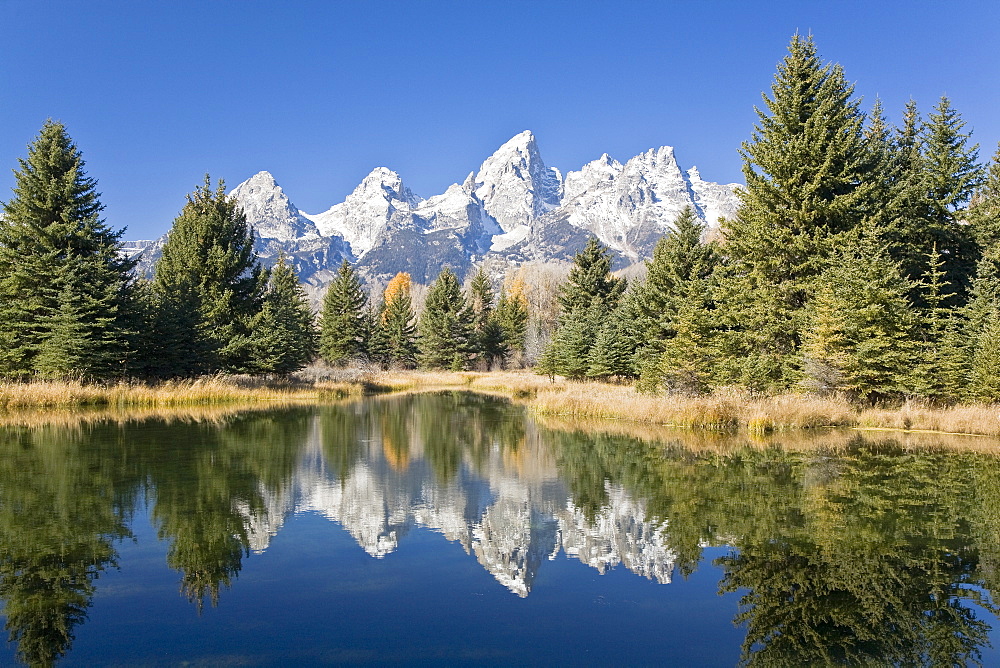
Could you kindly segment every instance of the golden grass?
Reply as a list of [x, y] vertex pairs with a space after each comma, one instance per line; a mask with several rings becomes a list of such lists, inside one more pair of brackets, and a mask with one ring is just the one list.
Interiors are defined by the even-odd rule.
[[54, 408], [79, 406], [144, 407], [159, 407], [232, 403], [311, 401], [361, 395], [368, 389], [362, 383], [334, 382], [321, 382], [305, 385], [288, 382], [253, 379], [242, 377], [213, 376], [202, 378], [154, 383], [125, 382], [105, 385], [83, 383], [76, 381], [36, 381], [21, 383], [0, 383], [0, 409], [7, 411], [26, 408]]
[[28, 408], [0, 411], [0, 427], [16, 427], [29, 428], [47, 427], [76, 428], [90, 424], [108, 423], [120, 425], [151, 420], [158, 420], [167, 424], [182, 423], [198, 423], [223, 424], [234, 415], [272, 410], [286, 406], [301, 405], [301, 402], [270, 402], [266, 404], [256, 403], [219, 404], [188, 406], [138, 407], [80, 407]]
[[243, 376], [216, 376], [180, 381], [95, 385], [73, 382], [0, 383], [0, 412], [8, 414], [18, 409], [63, 408], [82, 406], [165, 408], [175, 406], [269, 403], [319, 402], [378, 393], [457, 389], [509, 397], [538, 414], [578, 419], [619, 420], [637, 424], [718, 430], [743, 430], [750, 434], [767, 434], [825, 427], [842, 427], [1000, 436], [1000, 405], [975, 405], [938, 408], [911, 401], [897, 408], [859, 407], [842, 398], [795, 394], [760, 396], [734, 390], [723, 390], [708, 396], [692, 397], [675, 395], [659, 396], [639, 394], [632, 386], [550, 379], [527, 371], [473, 372], [443, 372], [405, 371], [375, 372], [357, 370], [297, 379], [262, 379]]
[[688, 428], [622, 420], [604, 420], [596, 418], [576, 418], [571, 416], [538, 414], [534, 419], [543, 427], [558, 431], [581, 432], [589, 435], [602, 434], [619, 437], [627, 437], [671, 447], [680, 446], [692, 452], [722, 454], [748, 447], [755, 449], [779, 448], [783, 450], [806, 452], [844, 451], [860, 436], [869, 442], [890, 444], [909, 450], [932, 450], [955, 449], [988, 453], [1000, 456], [1000, 439], [972, 434], [959, 434], [917, 431], [862, 431], [846, 428], [816, 428], [764, 433], [744, 431], [736, 432]]

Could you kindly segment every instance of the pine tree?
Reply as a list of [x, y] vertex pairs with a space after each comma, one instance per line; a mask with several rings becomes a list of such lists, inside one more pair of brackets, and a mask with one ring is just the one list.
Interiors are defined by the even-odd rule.
[[1000, 261], [1000, 144], [994, 155], [986, 172], [982, 185], [971, 199], [970, 204], [965, 216], [966, 221], [970, 224], [983, 256], [989, 256]]
[[576, 254], [567, 282], [561, 286], [559, 299], [562, 316], [567, 317], [577, 309], [589, 309], [595, 301], [609, 312], [615, 308], [626, 287], [626, 281], [611, 275], [611, 254], [595, 237], [591, 237], [582, 251]]
[[220, 180], [214, 192], [207, 174], [205, 182], [192, 193], [173, 225], [155, 269], [153, 288], [166, 311], [176, 313], [184, 309], [195, 309], [198, 316], [194, 323], [174, 322], [162, 324], [170, 329], [170, 335], [184, 353], [197, 356], [184, 365], [199, 372], [248, 372], [255, 368], [250, 322], [261, 312], [268, 274], [256, 259], [253, 247], [253, 232], [237, 202], [225, 194], [224, 183]]
[[385, 367], [396, 366], [410, 369], [416, 364], [417, 356], [416, 334], [414, 326], [414, 316], [410, 291], [411, 279], [409, 274], [400, 272], [386, 285], [380, 307], [372, 320], [372, 328], [370, 336], [371, 347], [375, 353], [375, 359]]
[[522, 359], [525, 351], [525, 343], [529, 316], [527, 299], [525, 295], [523, 281], [517, 279], [511, 283], [509, 290], [505, 287], [501, 292], [495, 313], [495, 319], [502, 332], [503, 350], [501, 364], [505, 369], [512, 359], [516, 362]]
[[897, 130], [889, 145], [889, 159], [880, 168], [886, 175], [890, 183], [889, 195], [878, 226], [879, 237], [885, 243], [889, 257], [899, 264], [901, 273], [912, 282], [910, 297], [914, 304], [923, 304], [920, 283], [927, 270], [926, 262], [930, 248], [926, 244], [925, 224], [930, 216], [929, 209], [927, 177], [923, 155], [923, 123], [915, 101], [910, 99], [903, 110], [903, 126]]
[[822, 392], [841, 391], [864, 400], [899, 396], [910, 391], [909, 378], [915, 352], [912, 335], [915, 317], [907, 297], [909, 282], [900, 276], [898, 268], [873, 239], [866, 239], [860, 246], [844, 251], [840, 260], [825, 271], [817, 281], [815, 297], [810, 305], [807, 326], [803, 334], [802, 359], [803, 383], [810, 389]]
[[634, 377], [633, 360], [635, 346], [629, 334], [629, 321], [623, 316], [624, 308], [620, 306], [599, 329], [589, 352], [586, 376], [591, 378], [608, 379], [612, 377], [623, 378]]
[[261, 313], [254, 320], [252, 337], [255, 372], [287, 374], [306, 366], [317, 355], [318, 337], [314, 318], [306, 295], [299, 282], [295, 272], [282, 255], [271, 271]]
[[497, 319], [494, 307], [494, 295], [492, 286], [483, 268], [480, 266], [470, 285], [469, 294], [469, 303], [472, 313], [475, 352], [479, 365], [487, 370], [506, 356], [507, 350], [504, 336], [505, 332]]
[[964, 209], [976, 188], [982, 183], [983, 173], [978, 161], [978, 145], [969, 145], [971, 134], [962, 132], [965, 125], [957, 111], [953, 109], [947, 97], [942, 97], [924, 126], [922, 167], [925, 174], [924, 184], [926, 188], [927, 216], [909, 243], [921, 253], [924, 264], [920, 268], [924, 274], [928, 269], [926, 261], [935, 246], [944, 261], [945, 282], [953, 296], [946, 301], [947, 306], [963, 305], [967, 300], [978, 257], [978, 249], [972, 228], [963, 221]]
[[469, 368], [475, 357], [476, 346], [473, 328], [473, 315], [454, 272], [447, 266], [430, 286], [418, 326], [418, 359], [422, 368], [464, 370]]
[[342, 365], [366, 352], [365, 294], [362, 289], [360, 280], [351, 264], [345, 259], [335, 278], [330, 284], [324, 297], [320, 318], [320, 354], [328, 363]]
[[950, 285], [946, 280], [945, 262], [934, 246], [927, 262], [928, 268], [921, 284], [924, 308], [917, 310], [917, 348], [919, 356], [913, 370], [912, 388], [918, 395], [937, 400], [952, 400], [958, 398], [964, 389], [966, 373], [963, 349], [959, 334], [960, 328], [958, 309], [949, 308], [944, 305], [955, 295], [948, 291]]
[[1000, 312], [994, 309], [987, 313], [981, 320], [980, 327], [972, 332], [973, 348], [968, 386], [965, 395], [969, 400], [992, 403], [1000, 402]]
[[652, 393], [665, 384], [675, 390], [687, 392], [705, 391], [713, 370], [709, 368], [714, 326], [714, 273], [719, 261], [715, 243], [703, 243], [701, 239], [704, 229], [695, 216], [694, 210], [687, 206], [674, 222], [674, 230], [660, 239], [647, 266], [647, 279], [636, 290], [637, 313], [634, 320], [640, 335], [636, 351], [640, 390]]
[[563, 323], [554, 335], [546, 354], [552, 358], [554, 373], [576, 380], [585, 378], [590, 367], [590, 354], [602, 322], [604, 310], [596, 300], [589, 309], [577, 308], [572, 311], [569, 316], [563, 319]]
[[730, 329], [742, 335], [740, 381], [756, 387], [786, 386], [791, 380], [805, 308], [814, 282], [843, 247], [848, 245], [857, 225], [875, 214], [885, 198], [881, 181], [870, 178], [880, 160], [864, 133], [864, 117], [839, 64], [822, 66], [812, 40], [795, 35], [789, 46], [789, 54], [779, 66], [766, 111], [757, 109], [759, 120], [750, 140], [742, 145], [746, 187], [740, 191], [741, 205], [735, 218], [723, 224], [729, 263], [725, 300]]
[[120, 253], [122, 231], [112, 231], [99, 216], [103, 208], [96, 190], [96, 181], [85, 174], [83, 158], [61, 123], [46, 121], [15, 174], [14, 198], [4, 204], [0, 224], [0, 373], [19, 377], [36, 372], [48, 376], [75, 376], [104, 378], [123, 375], [133, 339], [126, 310], [133, 287], [130, 271], [135, 264]]
[[590, 350], [607, 318], [616, 309], [627, 286], [626, 280], [611, 275], [611, 256], [609, 251], [601, 245], [595, 237], [591, 237], [583, 250], [576, 254], [568, 279], [560, 288], [559, 300], [560, 306], [559, 324], [546, 349], [547, 359], [551, 361], [555, 373], [576, 379], [586, 377], [590, 364]]

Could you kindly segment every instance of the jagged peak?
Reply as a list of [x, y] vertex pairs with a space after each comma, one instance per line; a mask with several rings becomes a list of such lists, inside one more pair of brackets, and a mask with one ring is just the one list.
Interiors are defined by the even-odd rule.
[[531, 130], [524, 130], [511, 138], [498, 149], [498, 152], [503, 151], [505, 149], [526, 148], [537, 145], [536, 139]]
[[402, 201], [414, 206], [423, 200], [413, 194], [403, 183], [401, 176], [396, 172], [386, 167], [376, 167], [365, 177], [352, 193], [350, 197], [360, 197], [365, 198], [373, 194], [390, 199]]
[[462, 184], [462, 188], [470, 194], [475, 188], [475, 172], [471, 171], [470, 172], [467, 177]]
[[277, 183], [273, 176], [269, 171], [264, 170], [258, 172], [252, 176], [240, 183], [229, 192], [230, 196], [240, 193], [257, 190], [270, 190], [282, 192], [282, 188]]

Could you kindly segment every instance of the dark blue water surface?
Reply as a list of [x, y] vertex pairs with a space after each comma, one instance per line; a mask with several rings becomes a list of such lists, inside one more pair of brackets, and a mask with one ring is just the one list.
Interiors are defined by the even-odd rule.
[[71, 419], [0, 429], [0, 594], [9, 642], [0, 653], [2, 665], [304, 665], [344, 663], [614, 665], [1000, 665], [992, 592], [1000, 585], [1000, 461], [985, 447], [970, 449], [936, 441], [831, 433], [803, 442], [763, 442], [735, 436], [641, 434], [543, 420], [498, 399], [457, 393], [371, 399], [343, 405], [229, 413]]

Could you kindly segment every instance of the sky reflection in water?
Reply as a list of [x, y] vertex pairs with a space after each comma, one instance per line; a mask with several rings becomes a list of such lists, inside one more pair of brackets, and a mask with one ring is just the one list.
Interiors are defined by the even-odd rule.
[[932, 439], [915, 445], [890, 435], [825, 434], [808, 443], [769, 444], [696, 433], [618, 434], [530, 417], [506, 402], [468, 393], [381, 398], [345, 405], [140, 420], [110, 419], [0, 428], [0, 591], [10, 642], [0, 661], [63, 665], [221, 663], [264, 665], [366, 662], [745, 665], [996, 663], [993, 602], [1000, 552], [1000, 460], [987, 452], [949, 448]]

